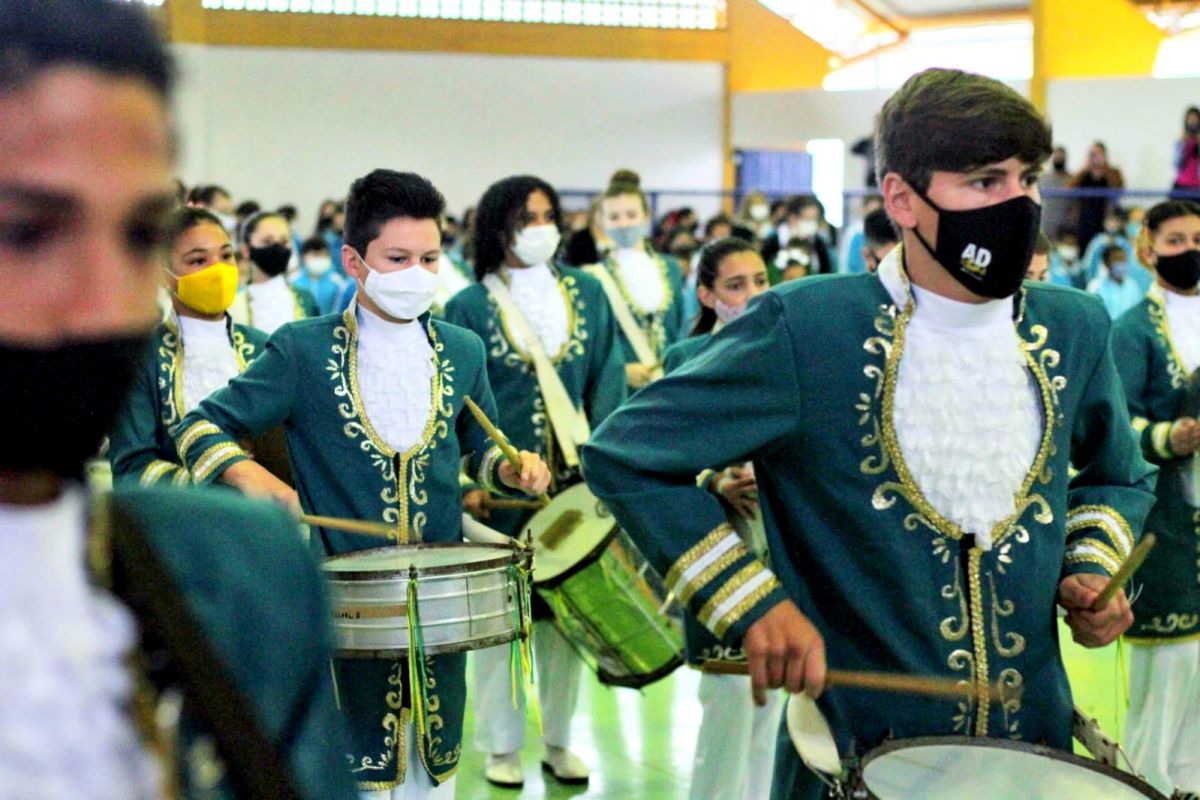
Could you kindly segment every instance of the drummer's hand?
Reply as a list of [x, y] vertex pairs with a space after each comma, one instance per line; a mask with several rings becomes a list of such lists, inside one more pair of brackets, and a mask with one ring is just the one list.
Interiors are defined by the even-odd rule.
[[644, 387], [653, 381], [655, 368], [639, 363], [631, 363], [626, 365], [627, 382], [629, 387], [636, 390]]
[[1175, 421], [1170, 430], [1170, 448], [1173, 453], [1180, 457], [1190, 456], [1200, 448], [1200, 425], [1194, 417], [1182, 417]]
[[551, 477], [548, 467], [537, 454], [527, 451], [520, 451], [521, 467], [519, 473], [507, 460], [501, 463], [499, 470], [500, 480], [509, 487], [518, 489], [530, 495], [538, 495], [544, 493], [549, 486]]
[[471, 489], [464, 494], [463, 499], [463, 505], [464, 511], [477, 519], [488, 519], [490, 516], [490, 505], [487, 501], [489, 496], [487, 492], [481, 489]]
[[751, 520], [758, 509], [757, 490], [756, 480], [753, 472], [745, 467], [731, 467], [718, 475], [714, 487], [716, 492], [727, 501], [732, 508], [740, 515]]
[[747, 655], [755, 704], [765, 706], [767, 689], [786, 687], [789, 693], [805, 692], [815, 698], [823, 691], [826, 673], [825, 650], [822, 637], [811, 623], [790, 600], [785, 600], [774, 607], [748, 629], [743, 642], [743, 647]]
[[247, 496], [274, 501], [288, 508], [294, 515], [299, 516], [302, 512], [297, 492], [256, 462], [252, 460], [243, 460], [229, 467], [224, 471], [219, 480], [239, 490]]
[[1064, 578], [1059, 584], [1057, 601], [1067, 612], [1066, 623], [1071, 628], [1073, 641], [1085, 647], [1094, 648], [1106, 646], [1115, 640], [1130, 627], [1134, 619], [1129, 603], [1123, 590], [1119, 590], [1101, 611], [1091, 611], [1091, 606], [1109, 581], [1108, 577], [1083, 573]]

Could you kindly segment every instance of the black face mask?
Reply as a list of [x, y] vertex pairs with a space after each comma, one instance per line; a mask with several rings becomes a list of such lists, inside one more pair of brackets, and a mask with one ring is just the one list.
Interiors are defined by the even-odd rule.
[[132, 335], [108, 337], [44, 348], [23, 347], [0, 342], [0, 368], [9, 379], [0, 395], [0, 469], [19, 471], [47, 470], [66, 478], [81, 479], [86, 461], [95, 455], [117, 416], [148, 342], [148, 332]]
[[1163, 279], [1172, 286], [1182, 290], [1190, 290], [1196, 287], [1200, 280], [1200, 250], [1190, 249], [1181, 253], [1170, 256], [1157, 255], [1156, 271]]
[[267, 275], [273, 277], [285, 272], [290, 261], [292, 252], [290, 247], [282, 244], [274, 244], [264, 247], [257, 248], [249, 247], [250, 259]]
[[1065, 171], [1066, 163], [1065, 159], [1055, 159], [1053, 162], [1053, 166], [1055, 170], [1060, 171]]
[[915, 227], [912, 232], [925, 248], [960, 284], [980, 296], [998, 299], [1012, 296], [1020, 288], [1035, 248], [1040, 229], [1041, 207], [1029, 197], [1023, 195], [1004, 202], [972, 210], [953, 211], [941, 209], [923, 193], [918, 192], [919, 196], [938, 213], [937, 247], [933, 248]]

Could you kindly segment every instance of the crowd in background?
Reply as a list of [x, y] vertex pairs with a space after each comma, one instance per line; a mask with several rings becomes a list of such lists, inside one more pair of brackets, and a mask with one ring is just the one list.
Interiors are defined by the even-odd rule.
[[[878, 195], [870, 195], [856, 202], [842, 230], [829, 223], [823, 203], [811, 193], [776, 198], [755, 190], [740, 197], [734, 214], [720, 213], [703, 220], [692, 207], [669, 208], [654, 221], [652, 244], [657, 251], [675, 258], [685, 277], [685, 307], [689, 320], [698, 312], [695, 265], [704, 244], [731, 236], [753, 243], [764, 257], [771, 285], [816, 274], [857, 273], [872, 270], [898, 240]], [[1139, 260], [1138, 240], [1145, 212], [1142, 206], [1115, 201], [1113, 192], [1126, 187], [1121, 170], [1110, 161], [1104, 142], [1093, 142], [1081, 167], [1072, 170], [1065, 147], [1057, 147], [1041, 178], [1043, 240], [1034, 262], [1045, 259], [1045, 269], [1035, 269], [1030, 276], [1098, 294], [1114, 318], [1135, 304], [1150, 286], [1153, 278]], [[220, 218], [235, 243], [243, 244], [245, 222], [266, 212], [279, 216], [291, 227], [291, 257], [287, 271], [288, 283], [311, 294], [320, 313], [341, 312], [354, 297], [354, 282], [347, 280], [341, 261], [344, 203], [331, 199], [321, 202], [312, 234], [304, 238], [296, 229], [297, 207], [288, 203], [270, 211], [251, 199], [236, 201], [229, 191], [216, 183], [188, 188], [179, 185], [180, 197], [189, 205], [206, 208]], [[581, 266], [600, 262], [613, 246], [604, 231], [598, 197], [589, 208], [566, 211], [562, 223], [564, 239], [559, 256], [566, 264]], [[1181, 137], [1175, 142], [1175, 193], [1200, 193], [1200, 107], [1186, 109]], [[455, 272], [469, 278], [473, 259], [472, 236], [473, 208], [467, 208], [461, 217], [446, 216], [443, 227], [445, 253]], [[247, 270], [242, 283], [251, 282]]]

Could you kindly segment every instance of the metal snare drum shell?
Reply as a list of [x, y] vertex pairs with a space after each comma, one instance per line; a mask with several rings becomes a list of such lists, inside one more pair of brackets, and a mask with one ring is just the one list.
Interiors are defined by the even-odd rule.
[[[447, 543], [443, 544], [416, 544], [372, 549], [333, 557], [323, 563], [332, 595], [337, 655], [352, 658], [393, 658], [409, 651], [408, 590], [411, 575], [417, 576], [417, 621], [427, 655], [467, 651], [507, 643], [520, 636], [528, 623], [528, 610], [522, 601], [529, 557], [511, 546]], [[511, 571], [515, 558], [521, 567]]]

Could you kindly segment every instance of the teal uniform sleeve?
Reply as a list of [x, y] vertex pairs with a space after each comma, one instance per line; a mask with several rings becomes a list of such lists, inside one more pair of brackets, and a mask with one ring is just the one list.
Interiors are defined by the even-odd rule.
[[306, 318], [311, 318], [321, 315], [314, 296], [308, 289], [299, 289], [295, 287], [291, 287]]
[[588, 346], [592, 353], [587, 380], [585, 410], [590, 426], [594, 429], [626, 401], [628, 394], [624, 354], [621, 344], [615, 317], [603, 291], [598, 288], [590, 308], [594, 316], [595, 332]]
[[603, 499], [668, 585], [718, 638], [740, 639], [756, 620], [785, 598], [781, 585], [764, 564], [754, 558], [728, 523], [718, 499], [697, 486], [696, 476], [707, 468], [751, 460], [793, 432], [804, 416], [791, 334], [779, 298], [770, 293], [755, 301], [750, 312], [723, 330], [702, 353], [675, 372], [641, 390], [600, 426], [583, 450], [584, 473], [591, 489]]
[[1163, 464], [1178, 458], [1170, 446], [1170, 430], [1175, 421], [1155, 419], [1149, 411], [1148, 394], [1150, 390], [1150, 370], [1153, 344], [1147, 337], [1139, 335], [1135, 314], [1139, 312], [1136, 308], [1120, 319], [1114, 327], [1112, 336], [1114, 353], [1133, 428], [1138, 435], [1143, 456], [1153, 464]]
[[685, 316], [685, 307], [683, 293], [682, 271], [677, 261], [672, 257], [667, 256], [670, 288], [673, 295], [673, 301], [668, 311], [664, 325], [666, 333], [666, 348], [684, 338]]
[[[472, 480], [474, 485], [492, 492], [508, 491], [499, 478], [499, 467], [503, 459], [502, 452], [465, 406], [456, 420], [456, 432], [464, 458], [464, 470]], [[498, 417], [497, 408], [488, 377], [486, 366], [486, 354], [482, 341], [477, 335], [471, 334], [470, 338], [476, 351], [475, 361], [477, 365], [476, 377], [468, 395], [494, 424]]]
[[264, 433], [281, 425], [290, 415], [297, 396], [298, 382], [291, 326], [282, 326], [269, 340], [265, 351], [250, 364], [244, 373], [230, 381], [228, 385], [212, 394], [182, 420], [175, 434], [176, 445], [181, 459], [197, 485], [216, 481], [231, 465], [249, 458], [237, 440]]
[[1090, 376], [1081, 399], [1072, 436], [1072, 461], [1078, 472], [1071, 481], [1068, 495], [1067, 541], [1064, 574], [1088, 573], [1114, 575], [1132, 550], [1155, 500], [1154, 491], [1157, 469], [1142, 457], [1131, 424], [1111, 345], [1106, 345]]
[[158, 392], [151, 377], [158, 364], [155, 360], [151, 366], [139, 370], [122, 409], [109, 434], [109, 458], [115, 480], [138, 481], [143, 485], [187, 485], [191, 477], [182, 465], [166, 458], [160, 447], [158, 436], [160, 424]]

